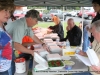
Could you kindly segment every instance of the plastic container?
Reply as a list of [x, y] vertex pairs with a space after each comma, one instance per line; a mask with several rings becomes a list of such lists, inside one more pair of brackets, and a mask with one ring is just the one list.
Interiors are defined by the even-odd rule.
[[51, 53], [59, 53], [63, 50], [58, 46], [49, 46], [49, 49]]
[[64, 61], [65, 69], [67, 70], [71, 70], [73, 66], [75, 63], [76, 62], [70, 61]]
[[66, 40], [66, 48], [69, 49], [70, 49], [70, 44], [69, 40]]
[[26, 69], [25, 58], [17, 58], [19, 59], [15, 59], [16, 72], [17, 73], [22, 73], [26, 72]]
[[61, 60], [61, 56], [58, 54], [49, 54], [48, 53], [47, 58], [48, 61], [53, 60]]
[[41, 48], [43, 46], [40, 44], [36, 44], [32, 46], [34, 46], [34, 49]]
[[56, 40], [57, 44], [59, 42], [59, 38], [57, 38]]

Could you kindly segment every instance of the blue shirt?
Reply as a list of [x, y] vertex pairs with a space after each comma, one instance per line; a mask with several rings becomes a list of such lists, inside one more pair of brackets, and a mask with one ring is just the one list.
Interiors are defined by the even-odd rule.
[[83, 47], [82, 48], [84, 49], [82, 49], [85, 53], [87, 51], [90, 45], [89, 36], [88, 35], [87, 26], [85, 26], [85, 28], [83, 30]]

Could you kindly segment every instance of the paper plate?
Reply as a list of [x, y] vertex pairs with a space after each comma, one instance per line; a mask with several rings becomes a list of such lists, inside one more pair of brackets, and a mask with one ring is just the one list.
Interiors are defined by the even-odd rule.
[[72, 58], [69, 56], [62, 56], [62, 58], [61, 56], [62, 60], [70, 60]]

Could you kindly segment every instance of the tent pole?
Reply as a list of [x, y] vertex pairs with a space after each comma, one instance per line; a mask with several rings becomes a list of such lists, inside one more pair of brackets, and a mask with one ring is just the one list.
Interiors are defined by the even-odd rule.
[[[63, 15], [63, 31], [64, 29], [64, 13]], [[64, 11], [64, 5], [63, 7], [63, 13]]]
[[83, 27], [84, 15], [84, 7], [81, 7], [82, 13], [82, 45], [83, 43]]

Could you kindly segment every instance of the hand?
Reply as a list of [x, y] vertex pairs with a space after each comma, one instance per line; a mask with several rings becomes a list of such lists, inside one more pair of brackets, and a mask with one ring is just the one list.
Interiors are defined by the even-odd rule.
[[33, 56], [34, 56], [34, 52], [38, 53], [39, 55], [39, 52], [38, 51], [30, 50], [32, 51], [31, 54]]
[[44, 43], [43, 48], [49, 52], [49, 50], [45, 44]]
[[92, 65], [91, 68], [93, 71], [99, 74], [100, 74], [100, 65], [98, 66]]
[[47, 34], [52, 33], [52, 30], [50, 28], [48, 31], [47, 29]]
[[71, 30], [70, 29], [69, 25], [68, 27], [67, 25], [67, 31]]
[[91, 31], [91, 30], [87, 25], [87, 28], [86, 28], [90, 33]]
[[81, 50], [80, 50], [78, 54], [83, 56], [87, 56], [87, 54]]

